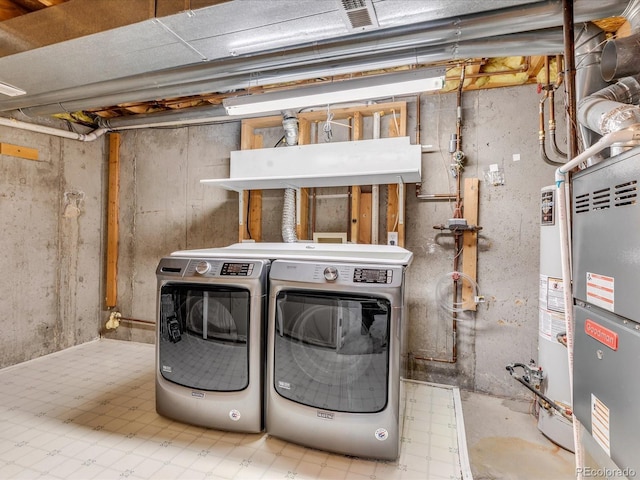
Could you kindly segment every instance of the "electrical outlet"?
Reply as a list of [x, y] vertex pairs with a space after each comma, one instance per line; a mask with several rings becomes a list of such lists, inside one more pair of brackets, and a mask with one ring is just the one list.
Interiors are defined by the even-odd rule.
[[387, 244], [390, 245], [398, 245], [398, 232], [388, 232], [387, 235]]

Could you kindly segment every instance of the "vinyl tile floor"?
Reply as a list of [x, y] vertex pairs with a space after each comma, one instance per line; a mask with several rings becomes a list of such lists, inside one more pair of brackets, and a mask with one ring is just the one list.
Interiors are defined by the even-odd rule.
[[471, 478], [460, 396], [458, 388], [407, 381], [407, 405], [400, 458], [394, 462], [369, 460], [329, 453], [292, 444], [266, 434], [242, 434], [218, 431], [184, 424], [159, 416], [155, 410], [154, 345], [112, 340], [99, 340], [0, 370], [0, 479], [173, 479], [292, 479], [296, 480], [317, 479], [379, 480], [455, 479], [466, 480]]

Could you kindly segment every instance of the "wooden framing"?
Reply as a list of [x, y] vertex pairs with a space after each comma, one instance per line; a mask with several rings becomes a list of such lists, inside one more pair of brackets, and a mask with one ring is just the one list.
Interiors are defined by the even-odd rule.
[[[382, 115], [393, 115], [387, 137], [407, 136], [407, 102], [391, 102], [383, 104], [377, 104], [331, 109], [334, 121], [347, 120], [351, 128], [351, 140], [356, 141], [365, 138], [364, 125], [364, 117], [372, 117], [376, 112]], [[363, 190], [360, 186], [352, 186], [351, 191], [351, 225], [348, 233], [350, 241], [354, 243], [371, 243], [371, 228], [372, 194]], [[262, 241], [262, 198], [260, 190], [242, 191], [241, 196], [239, 218], [239, 241], [250, 239]], [[403, 214], [405, 201], [403, 188], [398, 189], [398, 184], [388, 185], [387, 222], [387, 231], [398, 231], [398, 245], [404, 246], [405, 239]], [[262, 136], [255, 133], [257, 129], [274, 128], [282, 125], [282, 116], [271, 116], [252, 119], [243, 120], [241, 132], [241, 149], [262, 148]], [[309, 226], [309, 189], [301, 188], [298, 197], [298, 216], [296, 229], [299, 240], [312, 238]], [[299, 122], [299, 144], [312, 144], [311, 134], [312, 124], [326, 121], [327, 112], [323, 110], [299, 113], [297, 117]]]
[[38, 161], [38, 150], [36, 149], [22, 146], [5, 143], [0, 143], [0, 155], [4, 155], [31, 160]]
[[106, 272], [106, 297], [105, 302], [107, 308], [114, 308], [117, 304], [117, 274], [119, 223], [119, 187], [120, 165], [120, 134], [116, 133], [109, 133], [109, 140], [108, 200], [107, 213], [107, 249]]
[[[478, 226], [479, 178], [466, 178], [464, 181], [463, 206], [463, 216], [466, 220], [468, 225]], [[463, 246], [462, 273], [466, 275], [475, 281], [477, 280], [477, 231], [470, 231], [463, 231]], [[475, 294], [472, 286], [468, 283], [463, 282], [462, 289], [462, 295], [463, 309], [466, 310], [476, 311], [477, 305], [474, 298]]]

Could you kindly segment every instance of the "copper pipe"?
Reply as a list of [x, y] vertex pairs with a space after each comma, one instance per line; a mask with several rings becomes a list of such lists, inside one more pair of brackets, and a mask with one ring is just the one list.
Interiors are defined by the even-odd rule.
[[421, 112], [420, 98], [420, 94], [416, 94], [416, 140], [415, 142], [417, 145], [421, 145], [421, 133], [420, 135], [421, 122], [420, 118]]
[[456, 359], [443, 359], [432, 357], [427, 357], [415, 355], [412, 355], [412, 359], [414, 360], [429, 361], [441, 363], [447, 363], [451, 364], [456, 363]]
[[563, 0], [563, 29], [565, 69], [565, 79], [566, 83], [568, 115], [567, 126], [568, 132], [567, 136], [568, 146], [568, 158], [573, 159], [578, 155], [578, 142], [576, 126], [577, 117], [576, 94], [576, 78], [575, 55], [574, 24], [574, 17], [573, 0]]
[[137, 323], [149, 325], [156, 325], [156, 321], [151, 321], [139, 319], [123, 317], [119, 317], [118, 320], [121, 322]]
[[[542, 160], [546, 163], [553, 166], [559, 166], [564, 164], [564, 162], [557, 162], [549, 158], [546, 152], [545, 139], [544, 103], [550, 96], [552, 89], [550, 85], [549, 70], [549, 64], [548, 57], [545, 57], [545, 63], [546, 85], [542, 87], [544, 91], [544, 93], [539, 103], [539, 153]], [[550, 122], [550, 129], [551, 127], [551, 120]]]
[[566, 160], [567, 154], [559, 149], [556, 138], [555, 102], [555, 91], [560, 85], [562, 83], [560, 71], [560, 55], [556, 56], [557, 74], [556, 82], [552, 85], [551, 82], [549, 68], [549, 58], [545, 56], [545, 66], [546, 70], [549, 99], [549, 130], [551, 145], [554, 153], [558, 156]]
[[[452, 318], [452, 354], [450, 359], [444, 359], [428, 357], [414, 357], [414, 359], [422, 359], [435, 362], [446, 363], [457, 363], [457, 313], [454, 309], [458, 303], [459, 278], [453, 277], [453, 296], [452, 301], [453, 305]], [[456, 119], [456, 151], [453, 155], [462, 154], [461, 145], [462, 121], [462, 94], [465, 76], [466, 65], [463, 64], [461, 71], [460, 80], [457, 92]], [[454, 218], [462, 218], [462, 209], [461, 186], [462, 168], [458, 168], [456, 179], [456, 191], [455, 195], [456, 205], [454, 213]], [[457, 273], [459, 266], [459, 259], [462, 247], [461, 243], [462, 237], [462, 232], [454, 232], [454, 250], [453, 271]], [[461, 160], [453, 158], [457, 163]]]

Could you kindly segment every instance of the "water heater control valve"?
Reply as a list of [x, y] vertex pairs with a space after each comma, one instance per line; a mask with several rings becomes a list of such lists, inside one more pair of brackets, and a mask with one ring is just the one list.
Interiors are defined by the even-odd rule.
[[331, 266], [324, 268], [324, 278], [328, 281], [335, 281], [338, 277], [338, 271], [336, 267]]

